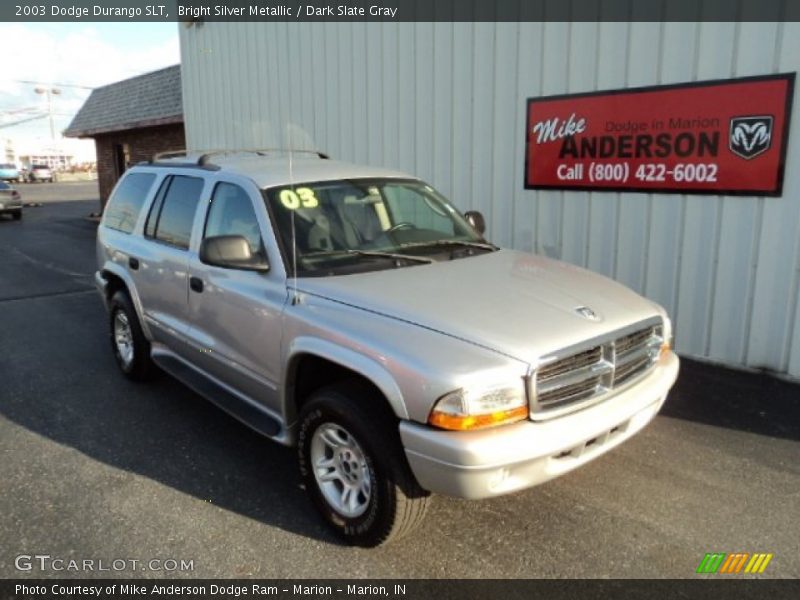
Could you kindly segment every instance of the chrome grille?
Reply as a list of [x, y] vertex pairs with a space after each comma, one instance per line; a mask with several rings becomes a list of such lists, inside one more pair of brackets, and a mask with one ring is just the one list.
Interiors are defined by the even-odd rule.
[[641, 375], [652, 367], [658, 358], [663, 339], [663, 330], [660, 324], [639, 327], [628, 333], [613, 335], [590, 346], [546, 359], [538, 368], [533, 379], [531, 417], [546, 418], [567, 412], [594, 401], [598, 401], [611, 392]]
[[559, 376], [570, 371], [574, 371], [596, 363], [601, 357], [602, 349], [599, 345], [595, 347], [542, 367], [538, 373], [538, 380], [540, 383]]
[[545, 406], [549, 408], [577, 401], [594, 396], [598, 386], [602, 384], [598, 377], [593, 377], [588, 379], [571, 384], [566, 385], [541, 393], [538, 399], [540, 406]]

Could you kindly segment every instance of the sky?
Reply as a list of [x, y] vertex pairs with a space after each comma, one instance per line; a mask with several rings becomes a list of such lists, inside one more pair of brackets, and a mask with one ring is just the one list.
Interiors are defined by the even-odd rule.
[[[94, 160], [94, 147], [91, 141], [78, 142], [61, 138], [60, 132], [66, 128], [91, 91], [88, 87], [97, 87], [180, 62], [178, 23], [0, 23], [0, 37], [4, 49], [2, 67], [0, 71], [0, 153], [9, 138], [14, 143], [18, 155], [52, 146], [49, 121], [47, 117], [12, 126], [7, 125], [26, 118], [47, 113], [47, 98], [35, 92], [35, 87], [55, 87], [62, 92], [52, 97], [54, 127], [58, 144], [75, 154], [77, 161]], [[38, 83], [21, 83], [30, 80]]]

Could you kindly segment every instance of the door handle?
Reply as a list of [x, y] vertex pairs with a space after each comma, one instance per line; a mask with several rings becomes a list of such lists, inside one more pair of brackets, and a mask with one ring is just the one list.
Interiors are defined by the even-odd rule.
[[204, 287], [203, 280], [197, 277], [191, 276], [189, 281], [190, 285], [190, 289], [198, 293], [202, 292]]
[[140, 265], [139, 260], [138, 258], [133, 257], [129, 257], [128, 263], [130, 268], [134, 270], [138, 270]]

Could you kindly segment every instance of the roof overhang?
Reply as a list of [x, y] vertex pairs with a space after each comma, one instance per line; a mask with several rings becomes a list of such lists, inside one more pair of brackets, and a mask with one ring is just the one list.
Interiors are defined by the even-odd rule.
[[81, 130], [65, 130], [63, 134], [65, 137], [80, 138], [93, 138], [97, 136], [118, 132], [174, 124], [183, 124], [183, 114], [177, 114], [175, 115], [150, 119], [127, 123], [111, 125], [97, 128]]

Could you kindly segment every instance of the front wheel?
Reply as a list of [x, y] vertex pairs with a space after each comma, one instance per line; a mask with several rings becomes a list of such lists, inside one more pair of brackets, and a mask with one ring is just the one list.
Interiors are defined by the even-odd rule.
[[21, 220], [22, 218], [22, 210], [18, 210], [12, 213], [13, 220]]
[[372, 547], [400, 538], [411, 532], [422, 521], [430, 500], [429, 493], [419, 487], [408, 466], [401, 444], [396, 419], [381, 404], [385, 400], [368, 386], [353, 382], [328, 387], [315, 393], [301, 410], [298, 447], [301, 476], [311, 499], [326, 521], [340, 536], [353, 545]]

